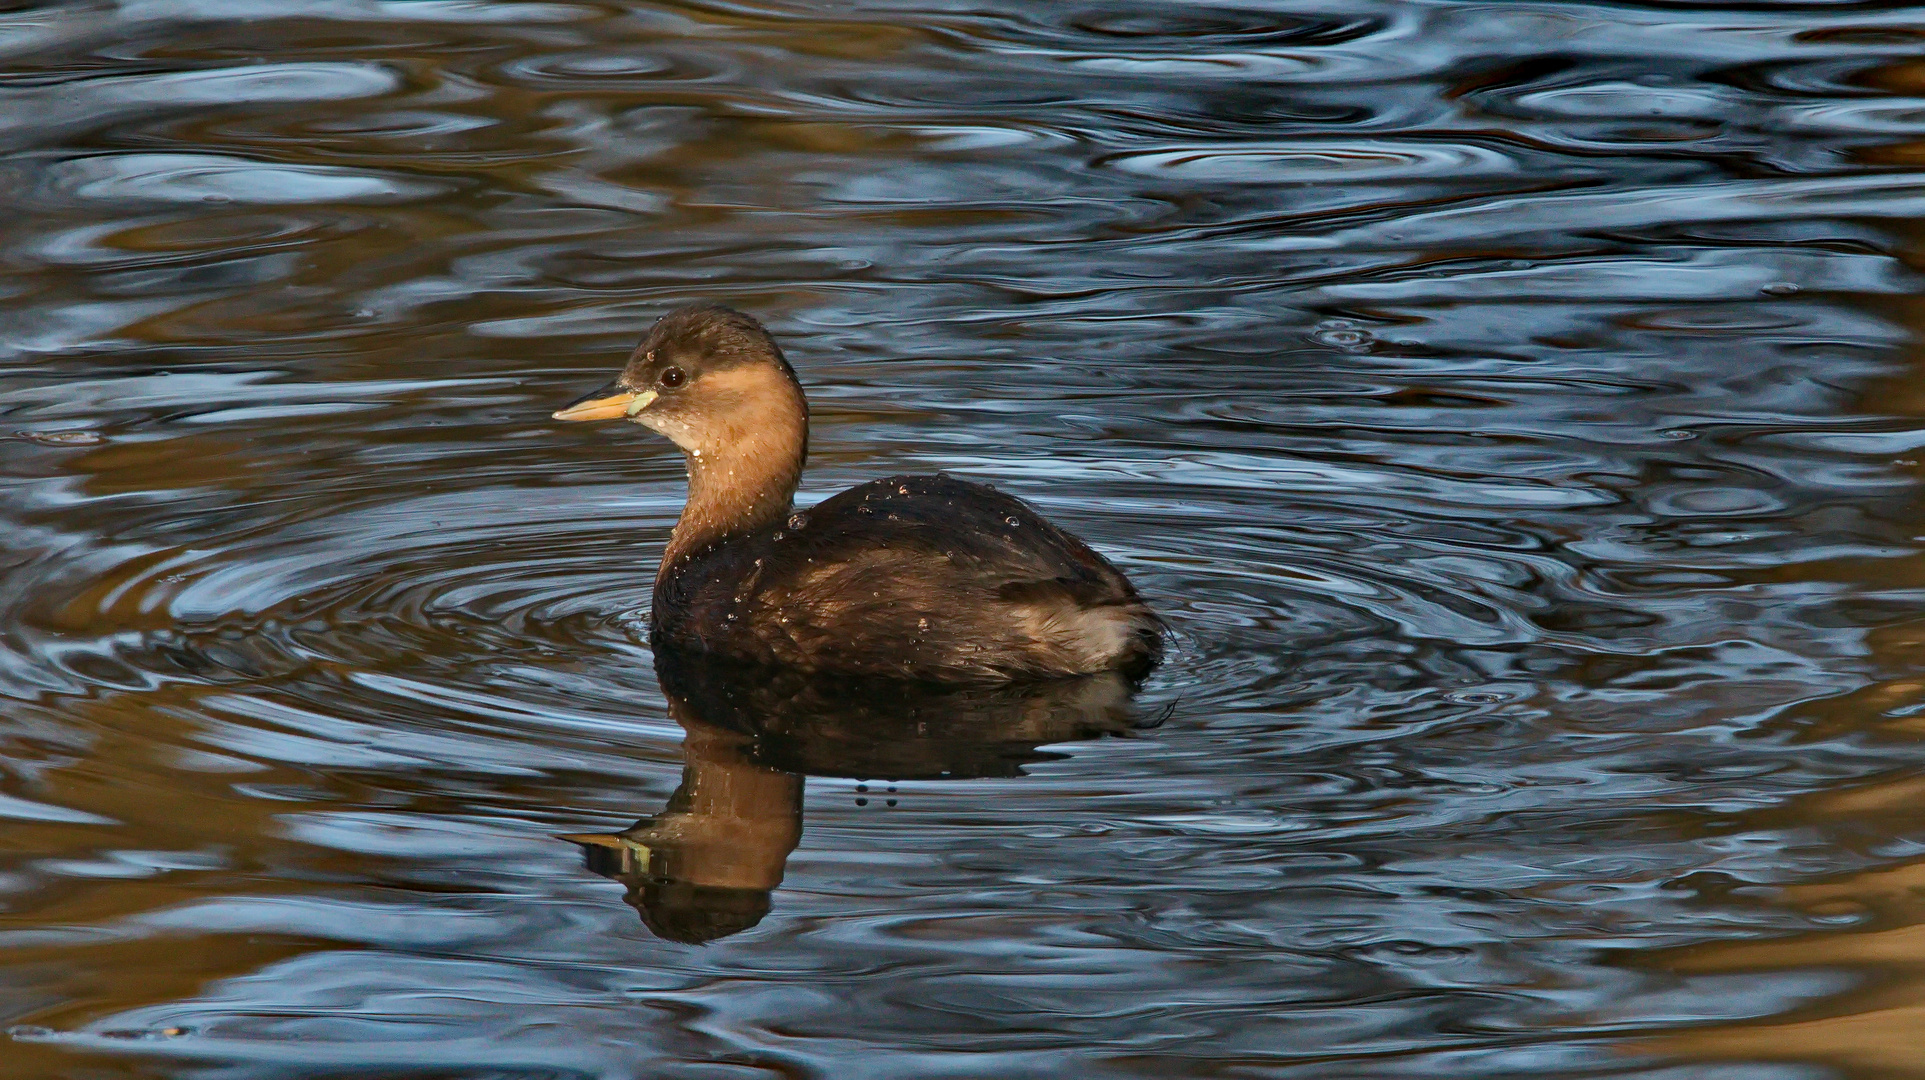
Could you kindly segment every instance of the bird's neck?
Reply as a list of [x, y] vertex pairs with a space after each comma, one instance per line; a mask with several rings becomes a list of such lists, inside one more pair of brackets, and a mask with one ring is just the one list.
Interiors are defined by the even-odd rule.
[[732, 539], [776, 526], [788, 517], [806, 454], [807, 431], [805, 414], [792, 418], [774, 419], [701, 446], [685, 448], [688, 471], [688, 499], [672, 533], [658, 576], [658, 584], [687, 561]]

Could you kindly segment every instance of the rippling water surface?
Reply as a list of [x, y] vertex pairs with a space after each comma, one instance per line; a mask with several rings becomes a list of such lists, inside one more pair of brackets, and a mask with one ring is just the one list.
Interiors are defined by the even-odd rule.
[[[133, 0], [17, 6], [0, 15], [0, 818], [0, 1073], [10, 1077], [1136, 1078], [1925, 1076], [1925, 301], [1925, 22], [1910, 4], [1394, 0], [928, 4]], [[1177, 628], [1173, 655], [1132, 701], [1116, 685], [863, 705], [658, 671], [645, 640], [649, 580], [683, 493], [680, 457], [644, 431], [552, 423], [548, 411], [605, 377], [655, 314], [698, 298], [753, 310], [781, 337], [814, 397], [816, 439], [802, 502], [887, 472], [947, 470], [1024, 496], [1123, 565]]]

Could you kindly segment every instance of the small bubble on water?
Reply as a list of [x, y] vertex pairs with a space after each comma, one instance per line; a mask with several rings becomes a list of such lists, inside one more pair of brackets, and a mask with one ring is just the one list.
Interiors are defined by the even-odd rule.
[[104, 437], [93, 431], [45, 431], [23, 430], [16, 433], [20, 438], [43, 445], [64, 446], [73, 446], [96, 445], [105, 441]]
[[1801, 291], [1801, 287], [1795, 283], [1785, 282], [1776, 282], [1764, 286], [1759, 290], [1761, 294], [1769, 296], [1787, 296], [1796, 294]]
[[1015, 527], [1020, 525], [1020, 519], [1012, 515], [1005, 518], [1006, 523], [1010, 526]]
[[1310, 336], [1321, 344], [1348, 351], [1364, 351], [1374, 344], [1377, 338], [1355, 321], [1344, 319], [1326, 319], [1313, 328]]
[[1695, 432], [1684, 429], [1666, 429], [1659, 432], [1663, 438], [1671, 440], [1689, 440], [1697, 437]]
[[1498, 692], [1484, 691], [1461, 691], [1446, 695], [1446, 699], [1457, 703], [1474, 704], [1485, 704], [1501, 702], [1507, 700], [1507, 695]]

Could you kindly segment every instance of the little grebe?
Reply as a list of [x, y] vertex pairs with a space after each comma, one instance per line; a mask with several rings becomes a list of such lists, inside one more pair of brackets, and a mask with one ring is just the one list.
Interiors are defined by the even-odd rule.
[[655, 578], [652, 625], [657, 646], [810, 670], [952, 683], [1147, 670], [1160, 653], [1162, 625], [1123, 575], [1102, 557], [1010, 495], [942, 475], [890, 477], [854, 487], [801, 512], [790, 509], [807, 451], [808, 408], [797, 376], [768, 332], [753, 318], [720, 306], [678, 308], [658, 321], [614, 381], [553, 414], [558, 420], [630, 419], [670, 438], [685, 452], [689, 493]]

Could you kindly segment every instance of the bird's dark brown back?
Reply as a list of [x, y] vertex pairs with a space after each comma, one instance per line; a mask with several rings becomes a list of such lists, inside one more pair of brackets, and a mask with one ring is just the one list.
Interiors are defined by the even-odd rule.
[[656, 626], [671, 641], [742, 658], [873, 675], [941, 679], [1068, 675], [1155, 660], [1162, 627], [1118, 570], [1086, 545], [1049, 523], [1021, 500], [982, 485], [937, 475], [891, 477], [851, 488], [751, 538], [742, 538], [695, 559], [657, 594]]

